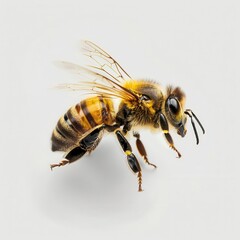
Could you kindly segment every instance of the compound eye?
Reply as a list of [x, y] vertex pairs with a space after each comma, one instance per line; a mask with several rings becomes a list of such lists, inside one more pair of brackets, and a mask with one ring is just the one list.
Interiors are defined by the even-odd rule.
[[171, 113], [171, 114], [176, 115], [178, 115], [180, 111], [180, 106], [178, 100], [174, 98], [169, 98], [168, 101], [168, 107]]

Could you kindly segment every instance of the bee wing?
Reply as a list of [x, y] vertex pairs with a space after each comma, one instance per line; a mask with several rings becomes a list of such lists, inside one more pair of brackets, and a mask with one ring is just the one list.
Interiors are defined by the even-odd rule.
[[95, 44], [89, 41], [83, 41], [83, 45], [82, 48], [84, 55], [88, 56], [89, 57], [93, 60], [94, 64], [89, 67], [93, 68], [96, 72], [96, 70], [104, 74], [109, 78], [120, 83], [126, 80], [127, 79], [131, 79], [130, 75], [126, 72], [116, 60], [105, 51]]
[[82, 81], [78, 83], [70, 84], [63, 84], [56, 86], [61, 89], [66, 89], [76, 91], [84, 90], [87, 91], [87, 94], [95, 94], [103, 96], [107, 98], [112, 98], [114, 97], [130, 101], [138, 100], [138, 96], [130, 90], [124, 87], [118, 82], [114, 79], [112, 79], [109, 77], [105, 76], [100, 73], [73, 63], [63, 61], [56, 63], [60, 66], [65, 68], [66, 69], [70, 70], [88, 80], [89, 81]]

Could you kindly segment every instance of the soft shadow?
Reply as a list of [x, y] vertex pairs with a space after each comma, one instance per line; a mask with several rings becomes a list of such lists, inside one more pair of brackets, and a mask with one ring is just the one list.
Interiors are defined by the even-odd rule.
[[151, 200], [148, 194], [137, 192], [137, 178], [129, 170], [125, 161], [125, 157], [122, 153], [117, 144], [113, 143], [111, 138], [103, 142], [92, 154], [70, 165], [55, 169], [51, 172], [44, 173], [44, 178], [39, 187], [41, 191], [36, 193], [39, 197], [38, 200], [41, 211], [54, 221], [58, 221], [62, 224], [76, 223], [84, 219], [82, 218], [91, 219], [91, 222], [106, 221], [110, 220], [115, 223], [133, 221], [145, 213]]

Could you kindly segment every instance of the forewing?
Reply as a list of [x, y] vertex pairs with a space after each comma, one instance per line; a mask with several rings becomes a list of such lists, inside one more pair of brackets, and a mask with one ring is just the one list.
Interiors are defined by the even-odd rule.
[[78, 83], [70, 84], [64, 84], [58, 85], [58, 88], [71, 90], [76, 91], [86, 91], [86, 94], [95, 94], [101, 96], [99, 95], [109, 98], [118, 98], [130, 101], [138, 100], [138, 96], [130, 90], [124, 87], [118, 82], [116, 80], [109, 77], [105, 76], [98, 72], [96, 72], [90, 69], [86, 68], [83, 67], [73, 63], [62, 61], [63, 62], [59, 62], [56, 64], [75, 73], [81, 76], [83, 80]]
[[84, 54], [92, 59], [94, 63], [94, 65], [90, 65], [90, 67], [100, 72], [105, 75], [109, 78], [120, 83], [121, 83], [128, 79], [131, 79], [130, 75], [127, 73], [115, 59], [105, 51], [95, 44], [89, 41], [83, 41], [83, 47], [82, 47]]

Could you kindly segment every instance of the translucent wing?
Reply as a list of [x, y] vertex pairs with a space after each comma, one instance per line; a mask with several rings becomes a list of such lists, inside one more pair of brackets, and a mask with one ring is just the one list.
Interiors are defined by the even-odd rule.
[[120, 83], [126, 80], [127, 79], [131, 79], [130, 75], [125, 71], [117, 61], [106, 52], [98, 46], [95, 44], [89, 41], [83, 41], [83, 46], [82, 48], [85, 55], [89, 57], [93, 60], [94, 64], [89, 67], [93, 68], [96, 72], [96, 70], [107, 76], [109, 78]]
[[98, 72], [96, 72], [90, 69], [86, 68], [83, 67], [73, 63], [62, 61], [63, 62], [58, 62], [58, 65], [74, 72], [75, 73], [80, 75], [84, 80], [78, 83], [70, 84], [62, 84], [58, 86], [58, 88], [71, 90], [76, 91], [82, 90], [86, 91], [86, 94], [94, 94], [103, 96], [107, 98], [114, 98], [112, 97], [123, 99], [129, 101], [134, 101], [138, 100], [138, 98], [137, 94], [136, 94], [130, 90], [124, 87], [118, 82], [114, 79], [112, 79], [109, 77], [105, 76]]

